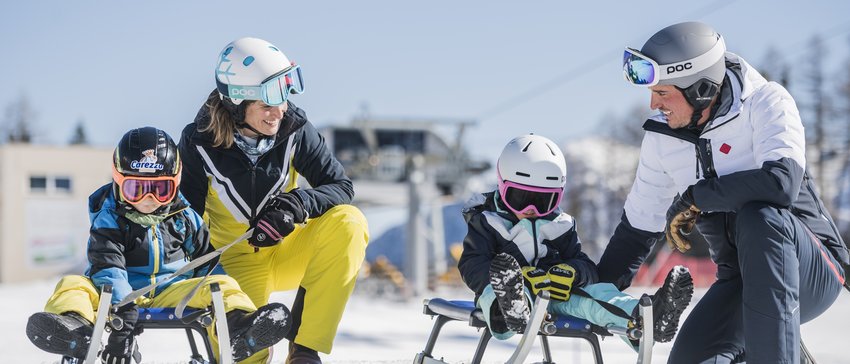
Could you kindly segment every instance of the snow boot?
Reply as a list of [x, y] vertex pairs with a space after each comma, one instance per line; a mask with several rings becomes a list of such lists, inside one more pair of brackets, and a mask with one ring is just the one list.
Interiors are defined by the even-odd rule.
[[67, 312], [60, 315], [44, 312], [38, 312], [29, 317], [26, 328], [26, 332], [28, 337], [34, 345], [43, 350], [52, 353], [74, 358], [84, 359], [87, 353], [90, 344], [93, 331], [93, 324], [75, 312]]
[[524, 331], [530, 316], [530, 312], [529, 305], [524, 294], [524, 278], [520, 267], [515, 258], [508, 254], [504, 253], [500, 253], [495, 257], [491, 263], [489, 274], [490, 283], [496, 296], [496, 300], [500, 309], [506, 325], [509, 330], [519, 333]]
[[289, 345], [289, 353], [287, 358], [284, 364], [320, 364], [322, 363], [318, 355], [317, 351], [301, 345], [297, 344], [292, 340]]
[[231, 350], [234, 361], [241, 361], [258, 352], [275, 344], [284, 338], [289, 331], [292, 324], [290, 312], [286, 306], [280, 303], [270, 303], [250, 313], [240, 310], [234, 310], [226, 314], [231, 341]]
[[672, 340], [678, 330], [680, 317], [689, 304], [693, 295], [694, 288], [693, 284], [693, 280], [688, 269], [683, 266], [674, 266], [668, 274], [662, 286], [651, 296], [653, 308], [654, 330], [654, 338], [656, 342], [668, 342]]

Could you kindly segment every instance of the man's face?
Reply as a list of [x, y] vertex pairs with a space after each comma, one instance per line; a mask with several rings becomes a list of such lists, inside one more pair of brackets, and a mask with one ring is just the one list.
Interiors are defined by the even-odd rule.
[[656, 109], [663, 113], [669, 126], [674, 129], [683, 128], [690, 124], [692, 115], [694, 110], [692, 106], [686, 101], [683, 94], [675, 86], [669, 85], [656, 85], [649, 88], [651, 92], [650, 109]]

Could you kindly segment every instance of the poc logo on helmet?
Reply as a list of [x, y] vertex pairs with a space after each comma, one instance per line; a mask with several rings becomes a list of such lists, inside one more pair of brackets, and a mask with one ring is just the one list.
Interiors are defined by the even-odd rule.
[[231, 96], [235, 96], [250, 97], [255, 96], [255, 92], [254, 90], [246, 89], [237, 89], [231, 88], [230, 90], [230, 94]]
[[692, 63], [690, 62], [685, 62], [687, 63], [668, 66], [666, 70], [667, 74], [671, 74], [672, 73], [690, 69], [692, 68]]

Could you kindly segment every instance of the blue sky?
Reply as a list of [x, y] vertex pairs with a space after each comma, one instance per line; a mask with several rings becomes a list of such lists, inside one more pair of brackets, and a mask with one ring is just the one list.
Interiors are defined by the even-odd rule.
[[317, 126], [347, 123], [366, 103], [371, 114], [380, 117], [475, 119], [478, 124], [465, 135], [473, 155], [494, 157], [508, 139], [530, 131], [561, 141], [597, 131], [605, 114], [622, 114], [635, 103], [648, 104], [648, 92], [623, 82], [619, 64], [624, 46], [640, 47], [649, 36], [666, 25], [687, 20], [707, 21], [726, 37], [728, 48], [757, 65], [764, 60], [769, 45], [780, 49], [793, 64], [800, 64], [805, 56], [804, 44], [816, 33], [826, 37], [833, 65], [848, 57], [850, 2], [844, 1], [615, 1], [422, 1], [278, 1], [254, 2], [190, 1], [18, 1], [4, 4], [0, 25], [5, 54], [0, 60], [4, 81], [0, 93], [0, 108], [26, 94], [37, 113], [40, 142], [66, 144], [76, 121], [82, 119], [93, 144], [113, 145], [128, 128], [144, 125], [160, 126], [176, 138], [184, 125], [190, 121], [212, 87], [216, 55], [229, 41], [244, 36], [261, 37], [275, 44], [302, 66], [308, 91], [292, 98]]

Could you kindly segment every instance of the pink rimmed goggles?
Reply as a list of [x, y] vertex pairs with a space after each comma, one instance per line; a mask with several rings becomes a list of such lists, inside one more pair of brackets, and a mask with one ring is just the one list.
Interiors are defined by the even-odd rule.
[[499, 191], [501, 200], [513, 213], [520, 214], [524, 214], [529, 211], [534, 211], [539, 216], [544, 216], [549, 214], [559, 207], [563, 192], [563, 188], [548, 188], [529, 186], [509, 181], [503, 181], [499, 186]]

